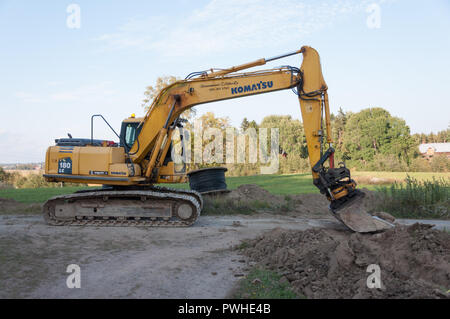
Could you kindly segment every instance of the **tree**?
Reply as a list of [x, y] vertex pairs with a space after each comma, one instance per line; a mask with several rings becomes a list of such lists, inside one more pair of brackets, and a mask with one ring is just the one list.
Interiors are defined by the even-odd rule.
[[390, 125], [389, 136], [390, 134], [389, 145], [384, 153], [384, 155], [388, 153], [394, 155], [399, 159], [404, 160], [408, 165], [411, 163], [411, 159], [419, 153], [415, 149], [415, 144], [413, 139], [410, 134], [410, 130], [405, 121], [402, 119], [396, 117], [392, 117], [389, 122]]
[[240, 127], [241, 131], [244, 131], [248, 129], [249, 128], [249, 124], [250, 124], [246, 117], [245, 116], [241, 123]]
[[447, 157], [446, 155], [443, 154], [439, 155], [434, 155], [431, 161], [431, 167], [434, 172], [446, 172], [450, 171], [450, 161]]
[[[174, 76], [163, 76], [157, 78], [155, 86], [147, 86], [144, 92], [144, 98], [142, 102], [142, 106], [144, 107], [145, 111], [148, 111], [154, 100], [163, 89], [179, 80], [179, 79]], [[197, 111], [193, 108], [185, 111], [182, 115], [183, 118], [190, 120], [195, 116], [196, 112]]]
[[210, 128], [217, 128], [223, 131], [224, 130], [228, 127], [230, 127], [230, 119], [227, 117], [216, 117], [214, 113], [212, 112], [206, 112], [206, 113], [199, 117], [199, 119], [202, 123], [203, 130]]
[[346, 151], [343, 146], [344, 142], [345, 126], [348, 120], [352, 113], [350, 112], [345, 113], [342, 108], [339, 108], [338, 113], [335, 117], [332, 113], [331, 116], [332, 134], [332, 138], [334, 142], [334, 147], [336, 151], [338, 156], [343, 159], [346, 159]]
[[258, 124], [253, 120], [249, 122], [247, 118], [245, 116], [241, 123], [240, 128], [242, 132], [246, 131], [249, 128], [253, 128], [258, 129]]
[[450, 142], [450, 128], [448, 128], [445, 130], [440, 131], [435, 134], [432, 132], [428, 134], [421, 133], [417, 133], [413, 135], [413, 137], [417, 145], [419, 144], [430, 143], [446, 143]]
[[2, 167], [0, 167], [0, 182], [5, 182], [7, 178], [8, 174], [7, 171], [6, 173]]
[[348, 120], [345, 126], [345, 132], [343, 142], [343, 147], [347, 150], [349, 158], [357, 163], [361, 163], [364, 165], [374, 160], [375, 155], [380, 154], [390, 154], [394, 155], [400, 160], [409, 162], [412, 156], [414, 141], [410, 135], [409, 127], [406, 125], [405, 121], [399, 118], [393, 117], [385, 110], [381, 108], [368, 108], [352, 115]]
[[148, 110], [151, 105], [153, 101], [161, 91], [162, 90], [169, 85], [172, 84], [178, 80], [175, 76], [163, 76], [157, 78], [156, 83], [154, 86], [147, 86], [145, 91], [144, 94], [145, 98], [143, 100], [142, 106], [144, 107], [146, 111]]
[[307, 158], [307, 149], [305, 136], [303, 127], [302, 123], [298, 120], [294, 119], [289, 115], [283, 116], [275, 115], [271, 115], [264, 118], [259, 127], [262, 128], [278, 128], [279, 130], [280, 147], [290, 156], [299, 156], [303, 158]]
[[253, 121], [249, 122], [249, 128], [255, 128], [257, 131], [259, 127], [258, 124], [255, 122], [257, 121], [251, 120]]

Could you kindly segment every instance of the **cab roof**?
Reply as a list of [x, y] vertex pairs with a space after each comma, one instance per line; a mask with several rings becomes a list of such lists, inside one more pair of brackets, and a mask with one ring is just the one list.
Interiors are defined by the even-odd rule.
[[139, 123], [143, 121], [144, 119], [144, 117], [137, 117], [139, 118], [134, 117], [130, 117], [123, 120], [124, 123]]

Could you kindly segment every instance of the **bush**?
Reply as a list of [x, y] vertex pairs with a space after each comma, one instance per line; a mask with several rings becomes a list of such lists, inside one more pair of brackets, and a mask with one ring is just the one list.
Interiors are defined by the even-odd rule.
[[41, 174], [36, 174], [32, 173], [28, 175], [24, 176], [19, 173], [15, 172], [11, 173], [5, 172], [0, 166], [0, 188], [4, 189], [5, 188], [49, 188], [79, 186], [83, 185], [85, 184], [69, 183], [63, 183], [47, 182]]
[[430, 163], [427, 159], [421, 157], [415, 158], [417, 159], [412, 160], [411, 164], [409, 168], [409, 171], [416, 172], [431, 172], [432, 170]]
[[409, 168], [409, 171], [418, 172], [450, 172], [450, 159], [445, 155], [435, 155], [430, 160], [420, 157], [413, 160]]
[[61, 185], [58, 183], [52, 183], [45, 181], [45, 180], [42, 175], [38, 174], [31, 174], [27, 176], [21, 176], [17, 181], [16, 179], [15, 186], [18, 188], [40, 188], [57, 187]]
[[372, 171], [381, 171], [398, 172], [407, 171], [408, 167], [406, 163], [400, 160], [397, 156], [390, 154], [378, 154], [374, 156], [373, 161], [365, 163], [362, 168], [363, 170]]
[[431, 168], [433, 172], [449, 172], [450, 170], [450, 159], [445, 155], [435, 155], [437, 156], [433, 156], [433, 157], [430, 164], [431, 164]]
[[310, 172], [311, 168], [310, 167], [309, 160], [301, 157], [300, 156], [292, 155], [291, 156], [287, 155], [289, 156], [285, 158], [280, 156], [279, 165], [279, 172], [280, 174], [284, 174], [301, 173]]
[[0, 168], [0, 182], [4, 182], [4, 180], [5, 180], [8, 173], [7, 174], [1, 166]]
[[16, 172], [10, 173], [4, 170], [0, 166], [0, 183], [2, 188], [10, 188], [14, 186], [16, 182], [20, 179], [21, 175], [20, 174]]
[[381, 196], [380, 205], [376, 208], [390, 213], [397, 217], [432, 218], [437, 218], [450, 219], [450, 181], [443, 178], [437, 179], [433, 178], [433, 181], [419, 181], [409, 176], [405, 180], [405, 184], [399, 183], [395, 183], [388, 187], [384, 187], [379, 189]]

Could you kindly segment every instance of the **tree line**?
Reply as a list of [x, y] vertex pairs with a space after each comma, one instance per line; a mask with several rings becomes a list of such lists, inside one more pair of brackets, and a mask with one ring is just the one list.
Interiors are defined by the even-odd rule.
[[[417, 148], [425, 136], [437, 142], [446, 142], [450, 133], [450, 129], [433, 134], [411, 134], [409, 128], [403, 119], [393, 116], [386, 110], [382, 108], [367, 108], [355, 113], [351, 112], [344, 112], [341, 108], [337, 114], [331, 114], [332, 137], [334, 142], [335, 156], [336, 163], [343, 162], [350, 168], [362, 171], [397, 171], [446, 172], [450, 171], [450, 160], [444, 155], [436, 155], [430, 160], [424, 159]], [[263, 128], [279, 128], [279, 135], [280, 155], [279, 159], [280, 165], [279, 173], [294, 173], [310, 171], [306, 141], [303, 125], [301, 121], [288, 115], [271, 115], [265, 117], [260, 123], [244, 118], [241, 123], [239, 128], [235, 128], [236, 132], [244, 133], [250, 128], [258, 129]], [[197, 118], [202, 122], [203, 129], [211, 127], [218, 128], [225, 133], [226, 129], [232, 127], [228, 118], [216, 117], [213, 112], [208, 112]], [[259, 164], [227, 164], [230, 175], [249, 175], [258, 174]], [[200, 164], [193, 168], [218, 165]], [[188, 128], [192, 128], [192, 124], [188, 124]], [[203, 141], [204, 144], [211, 141]]]

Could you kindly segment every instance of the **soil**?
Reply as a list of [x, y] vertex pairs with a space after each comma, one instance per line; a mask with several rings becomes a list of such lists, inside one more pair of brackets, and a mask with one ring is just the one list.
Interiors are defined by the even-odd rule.
[[12, 199], [0, 198], [0, 210], [3, 211], [7, 210], [11, 208], [15, 208], [20, 205], [20, 203]]
[[[411, 226], [398, 226], [382, 233], [374, 234], [361, 234], [343, 230], [315, 228], [302, 231], [275, 229], [248, 242], [249, 246], [243, 252], [252, 260], [257, 262], [259, 266], [275, 270], [284, 276], [281, 280], [290, 282], [295, 292], [308, 298], [449, 298], [450, 278], [450, 235], [446, 232], [432, 229], [430, 225], [416, 223]], [[367, 269], [373, 263], [380, 267], [381, 288], [367, 288], [368, 273]]]
[[41, 208], [41, 204], [26, 204], [18, 202], [12, 199], [0, 198], [0, 214], [10, 214], [12, 213], [16, 214], [31, 213], [35, 213], [40, 212]]
[[257, 201], [266, 202], [275, 206], [277, 205], [281, 205], [285, 203], [285, 201], [283, 197], [279, 195], [275, 195], [264, 189], [256, 185], [250, 184], [244, 184], [246, 185], [241, 185], [236, 189], [228, 193], [224, 194], [224, 197], [230, 200], [244, 202], [248, 202]]

